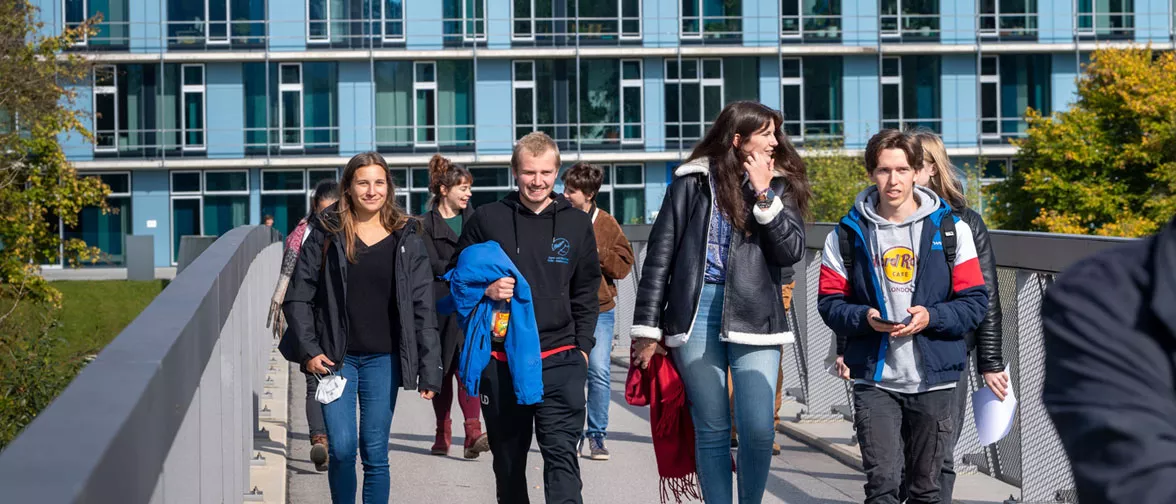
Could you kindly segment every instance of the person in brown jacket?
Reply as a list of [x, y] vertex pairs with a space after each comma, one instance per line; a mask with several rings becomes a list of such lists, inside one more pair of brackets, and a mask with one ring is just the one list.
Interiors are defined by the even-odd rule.
[[607, 429], [610, 398], [610, 357], [612, 349], [615, 320], [615, 298], [617, 293], [615, 281], [629, 276], [634, 260], [632, 248], [616, 219], [607, 212], [596, 207], [595, 200], [603, 181], [603, 168], [592, 164], [578, 163], [566, 171], [562, 177], [565, 198], [577, 208], [588, 213], [592, 218], [602, 276], [599, 292], [600, 312], [595, 332], [596, 342], [590, 355], [587, 384], [587, 428], [584, 435], [590, 445], [587, 457], [593, 460], [609, 460], [609, 453], [604, 444]]

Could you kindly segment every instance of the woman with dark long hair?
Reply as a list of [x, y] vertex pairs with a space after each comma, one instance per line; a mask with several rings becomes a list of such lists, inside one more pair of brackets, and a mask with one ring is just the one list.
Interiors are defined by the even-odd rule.
[[705, 503], [730, 503], [733, 499], [729, 440], [731, 424], [727, 386], [728, 367], [734, 387], [734, 420], [740, 437], [737, 459], [739, 503], [761, 502], [772, 457], [774, 400], [781, 346], [793, 339], [782, 298], [782, 286], [792, 282], [792, 266], [801, 259], [804, 248], [804, 219], [811, 194], [803, 162], [782, 130], [782, 114], [757, 102], [741, 101], [728, 104], [686, 162], [676, 170], [650, 235], [634, 313], [632, 365], [644, 368], [661, 344], [681, 374], [695, 428], [698, 477]]
[[[280, 338], [288, 326], [282, 314], [281, 307], [302, 246], [309, 234], [309, 227], [318, 214], [339, 200], [339, 186], [335, 180], [323, 180], [316, 185], [308, 215], [300, 220], [298, 224], [286, 239], [282, 265], [277, 286], [271, 302], [270, 316], [267, 320], [267, 327], [271, 327], [275, 338]], [[328, 456], [328, 439], [320, 405], [315, 399], [318, 379], [312, 374], [304, 373], [306, 380], [306, 413], [311, 445], [310, 458], [319, 472], [327, 470]]]
[[[422, 218], [425, 242], [433, 272], [435, 297], [441, 299], [449, 294], [448, 283], [438, 278], [446, 273], [447, 267], [455, 252], [457, 243], [465, 222], [474, 213], [469, 203], [473, 178], [468, 169], [436, 153], [429, 161], [430, 180], [429, 185], [430, 196], [429, 210]], [[458, 358], [465, 339], [455, 313], [439, 319], [442, 352], [443, 374], [441, 391], [432, 402], [437, 421], [435, 441], [430, 451], [434, 455], [448, 455], [452, 437], [450, 412], [454, 396], [454, 386]], [[479, 398], [469, 394], [458, 379], [457, 401], [464, 417], [464, 458], [472, 459], [489, 450], [488, 438], [482, 431], [480, 419], [481, 406]]]
[[[355, 503], [356, 486], [355, 457], [358, 450], [364, 470], [363, 499], [364, 503], [387, 503], [390, 484], [387, 443], [399, 386], [420, 391], [421, 398], [430, 399], [439, 391], [442, 371], [430, 265], [418, 223], [395, 204], [393, 180], [381, 154], [370, 152], [356, 155], [348, 163], [341, 178], [341, 199], [321, 215], [302, 248], [284, 305], [303, 371], [322, 376], [333, 374], [346, 380], [339, 398], [320, 398], [330, 444], [328, 476], [333, 503]], [[356, 419], [357, 401], [361, 414]]]

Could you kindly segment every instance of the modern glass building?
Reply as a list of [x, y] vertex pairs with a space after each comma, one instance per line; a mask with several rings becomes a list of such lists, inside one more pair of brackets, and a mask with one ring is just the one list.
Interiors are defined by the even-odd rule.
[[531, 130], [544, 130], [559, 142], [566, 164], [585, 159], [608, 167], [601, 204], [623, 223], [651, 222], [673, 170], [724, 104], [737, 99], [757, 100], [785, 112], [787, 130], [799, 147], [832, 139], [856, 153], [879, 127], [924, 125], [942, 134], [958, 164], [987, 158], [985, 177], [998, 178], [1016, 169], [1016, 151], [1008, 141], [1025, 133], [1024, 110], [1057, 111], [1071, 102], [1080, 65], [1096, 47], [1152, 44], [1157, 49], [1173, 49], [1174, 0], [36, 0], [47, 33], [102, 13], [100, 30], [73, 49], [93, 55], [99, 64], [77, 104], [91, 114], [95, 143], [63, 135], [67, 155], [83, 173], [103, 177], [113, 187], [112, 204], [123, 210], [114, 216], [85, 211], [77, 228], [60, 230], [102, 248], [117, 265], [127, 234], [154, 236], [157, 266], [173, 264], [181, 235], [215, 235], [270, 213], [285, 233], [307, 212], [308, 194], [318, 180], [333, 177], [353, 153], [382, 151], [395, 170], [399, 201], [419, 213], [427, 200], [427, 158], [436, 151], [468, 165], [475, 175], [475, 203], [490, 201], [513, 189], [508, 164], [512, 141]]

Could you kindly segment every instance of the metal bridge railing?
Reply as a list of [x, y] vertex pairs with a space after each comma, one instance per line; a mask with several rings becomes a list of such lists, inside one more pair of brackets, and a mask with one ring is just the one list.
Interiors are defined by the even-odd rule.
[[264, 325], [271, 295], [279, 273], [282, 249], [277, 233], [266, 226], [244, 226], [229, 231], [196, 259], [70, 383], [68, 387], [0, 455], [0, 485], [6, 502], [242, 502], [250, 487], [250, 468], [266, 365], [272, 341]]

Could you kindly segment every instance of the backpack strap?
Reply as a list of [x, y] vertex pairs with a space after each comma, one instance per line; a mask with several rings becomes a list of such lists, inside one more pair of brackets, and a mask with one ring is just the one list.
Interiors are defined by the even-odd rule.
[[954, 285], [953, 276], [954, 265], [956, 261], [957, 253], [957, 239], [955, 218], [953, 214], [949, 213], [941, 220], [940, 229], [941, 241], [948, 268], [949, 285]]
[[847, 225], [843, 223], [839, 223], [836, 230], [841, 258], [847, 277], [852, 274], [854, 262], [854, 246], [855, 240], [852, 239], [851, 231], [849, 230]]

